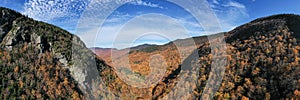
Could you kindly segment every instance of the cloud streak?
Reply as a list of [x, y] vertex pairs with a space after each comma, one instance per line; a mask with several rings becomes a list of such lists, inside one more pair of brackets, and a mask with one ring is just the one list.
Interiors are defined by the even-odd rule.
[[161, 6], [162, 5], [151, 3], [152, 2], [147, 2], [140, 0], [136, 0], [138, 1], [133, 1], [129, 3], [135, 5], [150, 7], [155, 8], [165, 9], [165, 7]]
[[245, 5], [242, 4], [237, 2], [231, 1], [226, 5], [225, 6], [229, 7], [233, 7], [243, 9], [247, 8], [245, 6]]
[[[247, 7], [244, 5], [238, 2], [231, 0], [225, 0], [221, 1], [214, 0], [210, 1], [210, 6], [212, 7], [216, 14], [219, 19], [221, 25], [224, 31], [229, 31], [241, 24], [243, 19], [245, 19], [249, 18], [249, 15], [247, 11]], [[214, 3], [217, 2], [219, 3]]]

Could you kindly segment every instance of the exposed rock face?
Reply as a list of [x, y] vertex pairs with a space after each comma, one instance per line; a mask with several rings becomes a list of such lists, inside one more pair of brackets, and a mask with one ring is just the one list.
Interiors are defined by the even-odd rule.
[[[66, 31], [52, 25], [45, 23], [36, 21], [30, 18], [28, 18], [14, 11], [0, 7], [0, 51], [0, 57], [3, 60], [0, 63], [1, 72], [0, 77], [1, 82], [6, 85], [1, 87], [1, 94], [0, 96], [7, 99], [15, 97], [29, 98], [34, 99], [44, 98], [61, 99], [68, 98], [95, 99], [104, 98], [105, 94], [99, 87], [105, 83], [101, 84], [100, 72], [104, 70], [112, 70], [104, 62], [93, 54], [91, 50], [87, 49], [83, 42], [76, 36], [71, 34]], [[22, 84], [21, 88], [16, 88]], [[10, 69], [14, 69], [14, 71], [10, 71]], [[14, 91], [20, 91], [15, 93]], [[14, 93], [7, 93], [12, 92]]]
[[0, 26], [1, 24], [0, 29], [0, 42], [2, 41], [3, 37], [7, 34], [10, 29], [11, 29], [13, 20], [14, 20], [21, 16], [22, 15], [14, 11], [6, 10], [4, 9], [6, 8], [0, 8], [1, 12], [0, 13]]

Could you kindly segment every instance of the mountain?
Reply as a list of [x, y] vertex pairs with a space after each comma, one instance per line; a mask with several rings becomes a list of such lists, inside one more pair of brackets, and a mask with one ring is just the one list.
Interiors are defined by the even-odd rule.
[[[300, 95], [299, 96], [300, 81], [299, 72], [300, 68], [299, 63], [299, 30], [300, 16], [291, 14], [280, 14], [258, 19], [236, 28], [233, 30], [227, 33], [226, 42], [227, 54], [223, 55], [227, 57], [227, 62], [223, 79], [220, 87], [214, 96], [214, 98], [239, 99], [283, 99], [287, 98], [292, 99], [299, 99]], [[213, 52], [223, 50], [221, 49], [210, 50], [209, 45], [203, 45], [199, 50], [199, 55], [204, 55], [200, 57], [200, 63], [207, 70], [203, 72], [210, 71], [205, 66], [211, 67], [210, 60], [213, 58], [208, 55]], [[205, 74], [200, 72], [200, 76], [204, 76]], [[205, 78], [200, 80], [205, 82]], [[196, 90], [201, 93], [201, 89]], [[200, 84], [204, 85], [205, 83], [201, 82]]]
[[9, 9], [0, 7], [0, 60], [0, 92], [0, 99], [90, 99], [105, 98], [105, 96], [109, 96], [104, 88], [99, 87], [105, 87], [100, 80], [108, 77], [100, 73], [103, 71], [112, 71], [111, 67], [105, 64], [105, 62], [93, 54], [91, 50], [87, 49], [83, 42], [76, 36], [60, 28], [43, 22], [37, 21], [22, 15], [19, 13]]
[[149, 47], [158, 46], [154, 44], [141, 44], [143, 45], [134, 46], [136, 47], [131, 47], [130, 50], [139, 50]]
[[[291, 14], [283, 14], [260, 18], [238, 27], [231, 31], [208, 36], [203, 36], [177, 40], [171, 42], [164, 45], [144, 45], [131, 49], [115, 50], [117, 49], [103, 49], [104, 53], [109, 52], [108, 57], [112, 58], [102, 60], [103, 57], [99, 57], [90, 50], [85, 45], [77, 36], [50, 24], [34, 20], [9, 9], [0, 7], [0, 72], [0, 99], [179, 99], [241, 99], [245, 100], [252, 99], [300, 99], [299, 52], [300, 48], [299, 35], [300, 16]], [[218, 37], [223, 35], [225, 33], [225, 39]], [[95, 51], [100, 48], [94, 48]]]
[[[132, 72], [127, 73], [138, 73], [132, 76], [140, 76], [145, 77], [151, 73], [150, 67], [149, 63], [159, 63], [164, 62], [161, 60], [151, 61], [151, 57], [156, 54], [163, 56], [167, 64], [166, 72], [163, 76], [162, 81], [158, 82], [155, 86], [149, 87], [149, 93], [142, 95], [138, 92], [130, 94], [144, 99], [149, 98], [155, 99], [162, 98], [175, 98], [183, 90], [177, 89], [173, 89], [179, 84], [181, 76], [189, 76], [185, 78], [189, 80], [197, 79], [196, 83], [192, 82], [186, 82], [184, 86], [192, 86], [192, 92], [180, 97], [186, 99], [204, 98], [219, 99], [241, 99], [245, 100], [252, 99], [300, 99], [300, 78], [299, 74], [300, 70], [299, 60], [300, 41], [299, 43], [300, 25], [300, 16], [291, 14], [281, 14], [257, 19], [246, 24], [240, 26], [231, 31], [210, 36], [210, 40], [205, 36], [176, 40], [166, 44], [152, 47], [128, 51], [123, 55], [116, 55], [107, 61], [110, 65], [116, 69], [126, 69], [131, 68]], [[126, 90], [139, 91], [122, 85], [123, 82], [115, 81], [112, 90], [116, 91], [120, 94], [125, 94], [129, 95]], [[129, 58], [129, 67], [121, 67]], [[220, 36], [224, 33], [225, 39], [220, 38]], [[195, 74], [192, 70], [200, 70]], [[194, 44], [187, 41], [194, 40]], [[221, 43], [224, 39], [226, 44]], [[186, 54], [181, 52], [186, 50]], [[225, 73], [220, 73], [223, 69]], [[208, 94], [209, 93], [214, 93], [214, 95]], [[221, 82], [220, 85], [216, 83]], [[121, 89], [117, 87], [122, 87]]]
[[96, 47], [98, 48], [88, 48], [91, 50], [100, 57], [106, 61], [108, 61], [108, 60], [112, 58], [110, 57], [112, 52], [113, 51], [117, 51], [117, 49], [113, 48], [100, 48]]
[[128, 48], [123, 49], [111, 48], [104, 48], [96, 47], [88, 48], [91, 50], [98, 56], [104, 60], [110, 65], [111, 65], [112, 53], [115, 55], [127, 55], [125, 54], [130, 53], [136, 51], [143, 51], [148, 52], [157, 50], [156, 48], [160, 47], [158, 46], [160, 45], [150, 44], [143, 44], [141, 45], [140, 45]]

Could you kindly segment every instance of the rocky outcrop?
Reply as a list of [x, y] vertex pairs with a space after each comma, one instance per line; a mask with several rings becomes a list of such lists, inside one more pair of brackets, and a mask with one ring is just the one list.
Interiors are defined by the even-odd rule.
[[[1, 88], [1, 90], [7, 90], [12, 89], [15, 91], [22, 91], [13, 95], [7, 94], [1, 94], [0, 97], [9, 98], [17, 96], [26, 95], [25, 97], [32, 97], [32, 99], [50, 98], [55, 99], [71, 98], [92, 99], [99, 99], [104, 97], [108, 94], [101, 91], [100, 86], [105, 87], [103, 81], [101, 85], [100, 73], [104, 70], [112, 70], [101, 59], [96, 57], [91, 50], [87, 49], [83, 42], [76, 36], [71, 34], [70, 33], [55, 26], [43, 22], [39, 22], [8, 9], [0, 7], [0, 47], [1, 51], [0, 54], [4, 52], [8, 55], [0, 55], [0, 59], [2, 56], [10, 58], [0, 62], [0, 71], [7, 74], [3, 76], [0, 75], [0, 80], [11, 80], [11, 82], [16, 83], [20, 80], [4, 76], [12, 74], [18, 76], [22, 74], [21, 78], [31, 80], [27, 75], [31, 75], [36, 77], [32, 79], [32, 84], [25, 83], [26, 88], [20, 88], [14, 87], [13, 84]], [[27, 91], [32, 91], [32, 89], [42, 95], [37, 95]], [[3, 70], [6, 68], [10, 68], [15, 69], [15, 71]], [[19, 69], [23, 69], [21, 73], [19, 73]], [[59, 93], [54, 93], [57, 91], [63, 91]], [[36, 89], [31, 87], [40, 87]], [[2, 83], [6, 85], [10, 83]], [[15, 65], [18, 65], [17, 70]], [[74, 93], [78, 95], [73, 96]], [[13, 88], [9, 87], [13, 86]], [[30, 70], [32, 71], [25, 71]]]

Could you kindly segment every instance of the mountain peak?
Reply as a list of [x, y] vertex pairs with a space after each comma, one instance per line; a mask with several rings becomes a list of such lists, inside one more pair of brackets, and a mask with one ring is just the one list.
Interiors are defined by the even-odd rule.
[[[3, 58], [0, 62], [1, 80], [1, 90], [0, 97], [9, 98], [16, 96], [20, 97], [22, 95], [30, 96], [32, 99], [51, 98], [59, 98], [64, 99], [73, 97], [72, 94], [78, 94], [74, 97], [92, 99], [99, 97], [90, 95], [92, 91], [90, 91], [92, 87], [99, 86], [99, 84], [96, 85], [95, 82], [99, 82], [100, 72], [104, 70], [110, 70], [108, 66], [100, 59], [93, 54], [91, 50], [87, 49], [83, 42], [76, 36], [56, 26], [32, 19], [12, 10], [6, 8], [0, 7], [0, 58]], [[18, 82], [27, 83], [17, 88], [16, 87]], [[5, 90], [12, 93], [1, 94]], [[35, 91], [35, 94], [27, 91]], [[31, 84], [27, 84], [29, 79]], [[13, 83], [7, 83], [7, 81], [11, 81]], [[15, 71], [11, 71], [12, 68]], [[13, 91], [18, 91], [17, 93]]]
[[[248, 38], [254, 34], [258, 33], [262, 34], [266, 34], [266, 32], [273, 30], [281, 30], [286, 29], [294, 33], [293, 35], [298, 39], [300, 39], [300, 17], [299, 15], [291, 14], [277, 14], [279, 15], [274, 15], [266, 17], [260, 18], [259, 18], [241, 26], [240, 26], [229, 32], [228, 33], [228, 37], [226, 37], [227, 42], [230, 42], [236, 39], [238, 39], [243, 40]], [[259, 31], [259, 30], [263, 30], [264, 31]]]
[[13, 21], [22, 16], [21, 14], [15, 11], [2, 7], [0, 7], [0, 43], [1, 43], [4, 37], [12, 27], [12, 25]]
[[3, 19], [5, 17], [2, 17], [8, 14], [9, 15], [14, 15], [21, 16], [21, 14], [20, 13], [10, 9], [4, 7], [0, 7], [0, 11], [1, 13], [0, 14]]
[[294, 19], [298, 19], [300, 16], [295, 14], [276, 14], [278, 15], [273, 15], [269, 16], [256, 19], [250, 22], [253, 22], [251, 23], [256, 22], [268, 20], [280, 19], [284, 20], [288, 20], [289, 21]]

